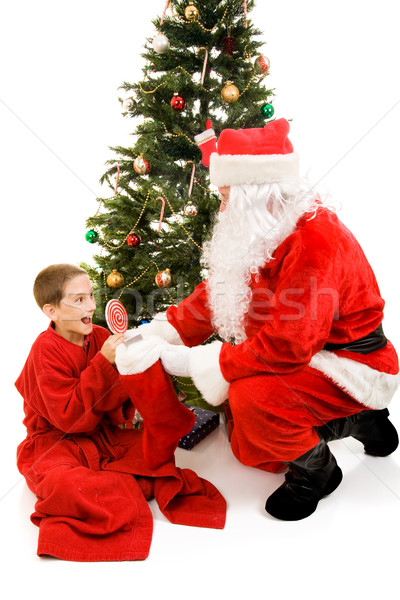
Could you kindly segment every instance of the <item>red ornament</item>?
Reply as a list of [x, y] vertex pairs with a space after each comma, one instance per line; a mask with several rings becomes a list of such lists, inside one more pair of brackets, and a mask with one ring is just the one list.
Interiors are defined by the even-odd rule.
[[135, 159], [135, 160], [133, 164], [134, 169], [138, 174], [143, 175], [147, 174], [149, 173], [151, 168], [149, 162], [144, 158], [142, 154]]
[[256, 72], [264, 75], [268, 73], [270, 66], [270, 62], [268, 58], [261, 54], [256, 58], [256, 59], [254, 64]]
[[236, 49], [237, 43], [236, 38], [232, 36], [227, 36], [223, 38], [222, 37], [221, 44], [223, 49], [230, 57]]
[[174, 110], [178, 112], [183, 110], [185, 106], [185, 102], [183, 98], [179, 96], [177, 92], [176, 92], [171, 100], [171, 106]]
[[139, 235], [132, 233], [128, 235], [126, 239], [128, 245], [132, 247], [136, 247], [140, 245], [141, 243], [141, 238]]
[[170, 270], [168, 268], [163, 271], [158, 272], [156, 276], [155, 281], [158, 287], [161, 288], [167, 288], [171, 287], [172, 283], [172, 278]]

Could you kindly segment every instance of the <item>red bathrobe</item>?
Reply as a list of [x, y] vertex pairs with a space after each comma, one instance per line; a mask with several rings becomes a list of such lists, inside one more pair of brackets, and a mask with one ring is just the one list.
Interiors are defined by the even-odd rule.
[[[31, 520], [39, 526], [38, 555], [51, 555], [62, 559], [81, 561], [109, 561], [145, 559], [148, 555], [152, 537], [152, 515], [146, 500], [155, 497], [162, 512], [172, 523], [219, 528], [225, 525], [226, 502], [213, 485], [197, 476], [192, 470], [176, 468], [173, 455], [179, 440], [193, 425], [195, 416], [178, 401], [169, 378], [164, 372], [159, 361], [143, 374], [120, 377], [117, 371], [99, 351], [110, 333], [102, 327], [94, 326], [92, 334], [86, 338], [85, 349], [62, 338], [51, 326], [36, 339], [16, 386], [24, 399], [26, 438], [18, 447], [17, 464], [29, 487], [38, 497]], [[136, 407], [144, 420], [144, 430], [124, 429], [118, 426], [132, 420]]]
[[[245, 464], [268, 470], [278, 470], [280, 461], [292, 461], [314, 446], [318, 440], [314, 427], [335, 418], [347, 416], [368, 408], [380, 409], [387, 406], [399, 383], [397, 354], [390, 342], [383, 348], [367, 354], [360, 354], [346, 350], [332, 351], [324, 350], [325, 343], [342, 344], [361, 339], [375, 330], [382, 322], [384, 304], [373, 271], [357, 241], [336, 215], [322, 206], [313, 218], [307, 213], [299, 221], [295, 230], [275, 250], [273, 257], [251, 281], [252, 296], [245, 325], [246, 341], [236, 345], [223, 343], [219, 356], [219, 370], [229, 386], [229, 398], [235, 426], [232, 438], [232, 448], [236, 456]], [[191, 347], [203, 343], [215, 330], [212, 323], [212, 313], [208, 305], [207, 286], [205, 281], [187, 298], [176, 307], [170, 307], [167, 312], [168, 322], [175, 328], [184, 344]]]

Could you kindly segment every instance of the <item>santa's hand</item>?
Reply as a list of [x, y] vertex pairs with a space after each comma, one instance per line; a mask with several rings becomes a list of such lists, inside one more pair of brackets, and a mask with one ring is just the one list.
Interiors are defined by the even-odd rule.
[[189, 358], [191, 349], [185, 346], [178, 346], [168, 345], [161, 351], [160, 360], [166, 372], [172, 375], [183, 377], [190, 377], [189, 368]]
[[[167, 342], [156, 336], [149, 336], [143, 340], [130, 344], [120, 344], [116, 350], [116, 365], [121, 375], [131, 375], [141, 373], [151, 367], [160, 357], [161, 351]], [[134, 331], [138, 333], [139, 329]]]

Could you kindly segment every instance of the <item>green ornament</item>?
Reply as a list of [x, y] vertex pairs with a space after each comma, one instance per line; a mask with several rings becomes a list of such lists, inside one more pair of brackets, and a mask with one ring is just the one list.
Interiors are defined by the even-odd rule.
[[98, 239], [99, 235], [98, 234], [95, 230], [90, 230], [88, 231], [87, 232], [85, 238], [89, 243], [95, 243]]
[[274, 114], [274, 109], [272, 105], [267, 103], [268, 104], [265, 104], [261, 107], [260, 112], [263, 117], [267, 119], [271, 118]]

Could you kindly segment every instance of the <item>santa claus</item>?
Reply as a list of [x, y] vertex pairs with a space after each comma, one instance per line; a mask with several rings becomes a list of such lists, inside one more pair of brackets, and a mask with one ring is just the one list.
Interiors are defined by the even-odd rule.
[[[342, 472], [326, 442], [351, 435], [364, 444], [365, 453], [385, 457], [398, 446], [397, 431], [389, 420], [387, 407], [399, 384], [399, 365], [395, 350], [383, 333], [382, 325], [384, 304], [373, 271], [356, 239], [299, 175], [298, 158], [288, 137], [289, 125], [285, 119], [278, 119], [261, 128], [222, 131], [210, 160], [210, 180], [221, 193], [221, 207], [209, 241], [204, 248], [204, 264], [209, 276], [189, 297], [140, 328], [144, 341], [127, 348], [122, 344], [118, 349], [117, 364], [121, 372], [141, 371], [159, 358], [167, 372], [173, 375], [191, 377], [207, 402], [216, 406], [228, 399], [235, 423], [230, 445], [235, 455], [243, 464], [274, 472], [287, 468], [284, 483], [266, 500], [266, 511], [274, 517], [286, 520], [299, 520], [313, 513], [321, 499], [335, 490], [342, 480]], [[216, 332], [221, 340], [204, 344]]]

